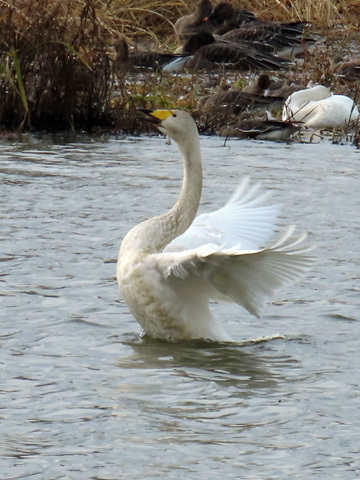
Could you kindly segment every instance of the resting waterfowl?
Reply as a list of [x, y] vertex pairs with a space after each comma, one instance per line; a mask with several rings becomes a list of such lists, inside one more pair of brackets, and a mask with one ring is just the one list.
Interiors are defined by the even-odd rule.
[[309, 24], [305, 22], [277, 23], [261, 21], [255, 21], [250, 23], [242, 25], [240, 28], [232, 30], [223, 35], [223, 39], [235, 42], [251, 41], [256, 41], [267, 45], [271, 45], [279, 55], [290, 59], [314, 42], [313, 38], [303, 39], [304, 28]]
[[211, 33], [201, 32], [190, 37], [186, 42], [183, 48], [183, 54], [190, 57], [181, 62], [174, 62], [167, 67], [167, 71], [172, 67], [176, 67], [176, 64], [183, 69], [190, 69], [213, 70], [221, 68], [243, 71], [250, 71], [269, 70], [273, 71], [287, 68], [289, 64], [287, 60], [268, 53], [265, 49], [261, 52], [257, 49], [250, 46], [246, 46], [225, 41], [217, 41]]
[[227, 88], [225, 86], [219, 88], [215, 93], [199, 100], [197, 107], [202, 122], [208, 130], [215, 132], [219, 131], [224, 125], [231, 125], [235, 123], [239, 120], [239, 115], [251, 112], [258, 112], [256, 113], [266, 112], [275, 108], [280, 108], [283, 104], [283, 98], [267, 97], [263, 95], [258, 95], [246, 93], [239, 89]]
[[349, 61], [337, 63], [332, 69], [333, 73], [342, 77], [346, 81], [352, 82], [360, 79], [360, 58], [356, 59]]
[[[149, 69], [160, 70], [170, 63], [179, 58], [179, 55], [173, 54], [163, 53], [148, 51], [130, 53], [128, 45], [125, 39], [122, 37], [115, 42], [114, 47], [116, 54], [114, 61], [114, 68], [117, 73], [125, 72], [130, 70]], [[184, 58], [183, 54], [180, 58]]]
[[351, 122], [359, 121], [359, 111], [356, 105], [352, 99], [343, 95], [333, 95], [328, 87], [318, 85], [314, 87], [298, 91], [289, 96], [285, 102], [282, 115], [282, 120], [289, 120], [295, 122], [302, 122], [304, 127], [310, 128], [315, 130], [324, 129], [332, 129], [336, 128], [343, 129], [347, 129]]
[[193, 34], [198, 33], [202, 31], [212, 31], [213, 29], [211, 25], [207, 20], [213, 9], [211, 2], [208, 0], [202, 0], [198, 8], [197, 12], [192, 14], [183, 16], [176, 21], [174, 25], [175, 31], [179, 38], [185, 38]]
[[245, 92], [239, 89], [220, 87], [216, 92], [200, 100], [198, 104], [198, 109], [203, 113], [207, 113], [219, 115], [221, 112], [226, 111], [230, 114], [238, 115], [240, 113], [244, 111], [267, 110], [276, 104], [282, 104], [282, 98], [267, 97], [263, 95], [259, 95]]
[[241, 120], [232, 125], [222, 127], [219, 132], [221, 136], [230, 137], [258, 139], [259, 140], [284, 141], [289, 141], [295, 133], [301, 129], [301, 125], [290, 122], [271, 119], [264, 120], [258, 119], [253, 120]]
[[288, 79], [275, 81], [271, 80], [270, 76], [266, 74], [261, 74], [258, 78], [254, 84], [250, 84], [244, 87], [242, 91], [248, 93], [255, 95], [260, 95], [281, 98], [285, 99], [289, 97], [294, 92], [305, 88], [305, 86], [299, 82]]
[[208, 21], [206, 22], [212, 26], [211, 31], [216, 34], [221, 35], [231, 30], [238, 28], [243, 25], [257, 20], [254, 14], [246, 10], [234, 9], [232, 5], [225, 2], [221, 2], [214, 7], [211, 13], [206, 20]]
[[183, 39], [193, 34], [202, 32], [217, 33], [221, 34], [238, 27], [245, 23], [252, 21], [256, 19], [255, 15], [251, 11], [235, 9], [229, 4], [225, 2], [222, 2], [213, 7], [209, 0], [203, 0], [199, 5], [198, 9], [195, 13], [181, 17], [176, 21], [174, 26], [178, 37]]
[[230, 40], [235, 41], [242, 39], [264, 41], [278, 47], [301, 43], [304, 29], [309, 24], [305, 22], [276, 23], [258, 20], [253, 22], [243, 25], [237, 29], [230, 31], [223, 35], [224, 38]]
[[220, 341], [231, 341], [230, 337], [208, 308], [210, 299], [236, 302], [255, 316], [259, 316], [266, 303], [278, 288], [300, 278], [307, 270], [312, 262], [307, 248], [299, 244], [305, 239], [304, 235], [295, 240], [289, 239], [295, 229], [291, 226], [277, 240], [266, 247], [276, 228], [279, 206], [267, 204], [268, 195], [258, 194], [258, 188], [248, 189], [248, 181], [243, 182], [228, 203], [221, 209], [196, 217], [202, 190], [202, 171], [199, 136], [195, 122], [188, 113], [178, 110], [143, 110], [149, 119], [157, 126], [160, 131], [175, 141], [183, 157], [184, 175], [181, 191], [176, 204], [167, 212], [145, 221], [136, 226], [126, 235], [121, 244], [117, 265], [117, 281], [126, 302], [132, 314], [149, 336], [170, 341], [201, 339]]

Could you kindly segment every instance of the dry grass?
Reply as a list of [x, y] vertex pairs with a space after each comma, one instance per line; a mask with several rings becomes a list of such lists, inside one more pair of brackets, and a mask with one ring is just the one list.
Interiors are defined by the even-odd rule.
[[20, 128], [24, 126], [37, 129], [86, 128], [95, 123], [106, 123], [111, 89], [111, 70], [106, 41], [108, 37], [100, 19], [94, 2], [67, 2], [43, 0], [0, 2], [2, 15], [0, 41], [2, 46], [0, 56], [2, 68], [0, 75], [0, 122], [10, 128]]
[[[232, 0], [232, 5], [237, 8], [250, 9], [259, 17], [268, 20], [280, 21], [301, 20], [312, 22], [321, 27], [333, 27], [334, 25], [359, 26], [360, 6], [358, 0], [319, 0], [315, 1], [307, 0], [253, 0], [250, 5], [248, 0]], [[112, 2], [107, 14], [108, 18], [112, 16], [120, 19], [123, 27], [122, 32], [128, 34], [139, 34], [150, 32], [158, 38], [166, 32], [167, 35], [173, 34], [171, 28], [176, 19], [183, 15], [192, 13], [201, 0], [194, 1], [184, 0], [175, 1], [145, 0], [121, 0]], [[214, 4], [219, 2], [214, 0]]]
[[[273, 1], [259, 0], [254, 0], [251, 5], [253, 10], [263, 19], [278, 21], [302, 20], [314, 23], [321, 27], [332, 27], [339, 24], [357, 25], [359, 21], [360, 7], [357, 0], [319, 0], [315, 1], [307, 0], [277, 0]], [[233, 2], [244, 8], [248, 8], [248, 2], [240, 2]]]
[[[0, 0], [0, 125], [8, 129], [42, 129], [51, 130], [68, 129], [72, 130], [115, 127], [125, 131], [133, 131], [136, 127], [135, 112], [136, 106], [179, 106], [183, 108], [194, 109], [198, 98], [225, 80], [221, 77], [215, 78], [206, 76], [172, 77], [150, 74], [134, 77], [128, 75], [117, 79], [112, 68], [112, 45], [119, 35], [125, 35], [133, 46], [143, 46], [172, 51], [176, 45], [173, 25], [179, 16], [193, 12], [199, 1], [181, 0], [162, 1], [157, 0]], [[354, 92], [357, 87], [346, 84], [332, 73], [332, 63], [345, 53], [349, 45], [359, 41], [358, 35], [360, 3], [356, 0], [253, 0], [251, 8], [260, 18], [279, 21], [304, 20], [316, 23], [316, 29], [326, 34], [327, 40], [313, 53], [305, 57], [305, 67], [292, 72], [293, 77], [333, 85], [345, 93]], [[232, 0], [233, 7], [250, 8], [247, 0]], [[244, 78], [235, 78], [240, 84]]]

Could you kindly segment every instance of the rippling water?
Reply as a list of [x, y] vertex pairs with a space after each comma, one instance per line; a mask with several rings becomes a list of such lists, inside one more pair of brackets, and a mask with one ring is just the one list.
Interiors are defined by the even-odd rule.
[[44, 141], [0, 145], [0, 291], [1, 313], [0, 350], [1, 381], [0, 386], [0, 479], [208, 479], [352, 479], [360, 477], [359, 432], [360, 427], [359, 370], [360, 330], [359, 297], [360, 229], [360, 152], [353, 147], [327, 144], [300, 144], [284, 145], [245, 141], [229, 141], [224, 148], [220, 138], [203, 138], [204, 186], [202, 209], [223, 204], [245, 173], [274, 191], [275, 200], [284, 202], [283, 223], [293, 222], [310, 233], [308, 242], [317, 246], [318, 263], [303, 281], [280, 292], [259, 321], [237, 306], [212, 306], [237, 342], [234, 346], [196, 342], [173, 345], [138, 338], [140, 329], [118, 293], [115, 278], [115, 261], [122, 236], [137, 222], [165, 210], [177, 199], [182, 173], [175, 145], [167, 146], [162, 138], [128, 138], [99, 142], [67, 143]]

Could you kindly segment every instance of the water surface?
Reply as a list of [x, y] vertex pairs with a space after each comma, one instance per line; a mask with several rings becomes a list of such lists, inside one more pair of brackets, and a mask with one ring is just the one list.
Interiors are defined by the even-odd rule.
[[43, 140], [0, 144], [0, 296], [1, 307], [0, 356], [1, 375], [0, 392], [0, 479], [183, 479], [352, 479], [360, 477], [359, 433], [360, 425], [359, 376], [360, 324], [359, 320], [360, 206], [360, 153], [354, 147], [328, 144], [283, 144], [229, 140], [224, 148], [221, 138], [203, 138], [204, 188], [201, 211], [223, 205], [244, 174], [274, 191], [274, 201], [284, 203], [282, 223], [295, 223], [300, 231], [309, 231], [308, 243], [317, 245], [317, 264], [302, 282], [280, 291], [261, 319], [255, 319], [238, 306], [213, 304], [213, 309], [237, 343], [230, 345], [198, 343], [168, 344], [139, 338], [140, 327], [128, 312], [115, 283], [115, 263], [121, 239], [133, 225], [170, 207], [177, 200], [182, 174], [176, 145], [166, 146], [164, 139], [142, 137], [68, 143]]

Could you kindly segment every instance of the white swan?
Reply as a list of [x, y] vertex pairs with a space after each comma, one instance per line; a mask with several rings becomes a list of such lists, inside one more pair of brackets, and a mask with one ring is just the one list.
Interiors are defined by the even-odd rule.
[[266, 205], [267, 194], [257, 195], [258, 186], [248, 189], [248, 180], [244, 181], [231, 199], [223, 208], [208, 214], [200, 215], [194, 220], [199, 205], [202, 188], [202, 172], [199, 137], [195, 122], [187, 112], [176, 110], [144, 110], [152, 121], [157, 123], [159, 130], [174, 140], [182, 153], [184, 165], [184, 176], [182, 188], [177, 202], [170, 211], [145, 221], [134, 227], [123, 239], [117, 263], [117, 280], [128, 307], [145, 332], [155, 338], [176, 341], [184, 339], [206, 339], [225, 342], [231, 340], [209, 309], [209, 299], [233, 301], [241, 305], [256, 317], [277, 288], [301, 277], [312, 262], [308, 249], [297, 245], [304, 239], [305, 235], [294, 241], [287, 241], [295, 228], [290, 227], [277, 242], [266, 248], [262, 248], [274, 231], [280, 205]]
[[284, 121], [288, 120], [296, 122], [303, 122], [305, 127], [311, 128], [315, 130], [329, 128], [329, 129], [338, 128], [346, 129], [349, 126], [350, 122], [357, 121], [359, 117], [359, 112], [357, 107], [352, 99], [343, 95], [333, 95], [327, 87], [320, 85], [311, 88], [298, 91], [290, 95], [285, 102], [283, 109], [282, 118]]

